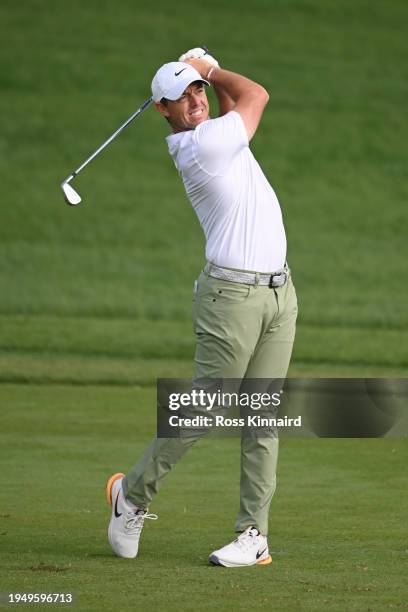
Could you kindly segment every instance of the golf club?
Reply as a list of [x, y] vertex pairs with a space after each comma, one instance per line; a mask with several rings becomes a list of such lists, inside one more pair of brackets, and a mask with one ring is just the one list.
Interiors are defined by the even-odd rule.
[[81, 171], [84, 168], [108, 145], [138, 116], [152, 103], [152, 97], [151, 97], [145, 101], [138, 110], [129, 117], [106, 141], [66, 178], [61, 184], [65, 199], [68, 204], [72, 206], [78, 205], [81, 201], [81, 197], [73, 188], [70, 183]]

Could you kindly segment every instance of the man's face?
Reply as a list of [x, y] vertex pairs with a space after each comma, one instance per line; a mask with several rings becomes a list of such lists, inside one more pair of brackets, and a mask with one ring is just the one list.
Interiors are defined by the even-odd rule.
[[195, 129], [196, 126], [209, 118], [209, 105], [204, 84], [199, 81], [193, 83], [186, 89], [178, 100], [172, 101], [168, 100], [166, 104], [156, 103], [156, 107], [163, 116], [167, 117], [175, 133], [183, 131]]

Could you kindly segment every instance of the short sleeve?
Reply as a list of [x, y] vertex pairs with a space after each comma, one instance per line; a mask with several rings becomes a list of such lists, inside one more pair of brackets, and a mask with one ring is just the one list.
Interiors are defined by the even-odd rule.
[[195, 128], [193, 142], [194, 154], [196, 161], [204, 171], [211, 175], [220, 175], [224, 174], [232, 159], [245, 148], [249, 145], [247, 133], [241, 116], [235, 111], [231, 111], [221, 117], [204, 122]]

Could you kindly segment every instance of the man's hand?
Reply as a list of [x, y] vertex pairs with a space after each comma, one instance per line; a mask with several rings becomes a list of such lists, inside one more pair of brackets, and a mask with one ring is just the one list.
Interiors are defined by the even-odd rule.
[[205, 80], [207, 76], [211, 69], [215, 66], [207, 60], [205, 55], [205, 58], [193, 58], [182, 60], [186, 63], [189, 64], [195, 68]]
[[219, 63], [215, 58], [208, 54], [208, 53], [203, 47], [199, 47], [190, 50], [185, 53], [179, 57], [179, 61], [186, 62], [186, 60], [203, 58], [207, 60], [211, 64], [215, 67], [219, 67]]

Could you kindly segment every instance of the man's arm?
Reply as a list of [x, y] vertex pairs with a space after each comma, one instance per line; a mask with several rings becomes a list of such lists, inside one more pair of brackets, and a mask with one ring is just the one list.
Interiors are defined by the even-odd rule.
[[198, 70], [203, 78], [209, 79], [215, 89], [218, 87], [231, 99], [234, 104], [233, 109], [241, 115], [246, 129], [249, 141], [253, 137], [261, 119], [265, 107], [269, 99], [268, 93], [262, 86], [251, 80], [241, 75], [219, 68], [215, 68], [203, 58], [197, 59], [185, 60]]
[[218, 101], [219, 109], [219, 115], [220, 117], [231, 111], [235, 109], [235, 103], [234, 101], [221, 85], [213, 83], [213, 88]]
[[243, 76], [236, 73], [221, 69], [214, 69], [210, 76], [210, 82], [215, 86], [220, 85], [235, 103], [234, 110], [240, 114], [243, 120], [249, 140], [254, 136], [269, 98], [267, 91], [260, 85]]

